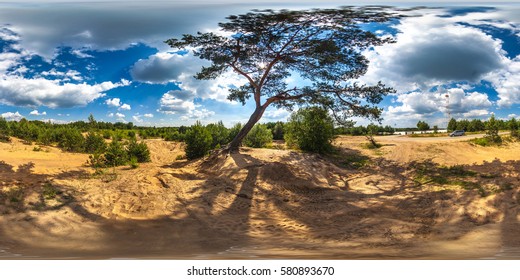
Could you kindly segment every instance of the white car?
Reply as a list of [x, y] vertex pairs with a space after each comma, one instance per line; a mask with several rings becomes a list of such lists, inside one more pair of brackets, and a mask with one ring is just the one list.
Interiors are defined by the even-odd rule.
[[456, 130], [449, 134], [450, 137], [461, 136], [465, 135], [465, 131], [463, 130]]

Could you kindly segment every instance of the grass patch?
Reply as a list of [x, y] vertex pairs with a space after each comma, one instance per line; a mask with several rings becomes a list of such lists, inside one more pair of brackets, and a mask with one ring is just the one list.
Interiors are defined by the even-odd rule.
[[4, 143], [8, 143], [12, 141], [11, 140], [10, 137], [4, 134], [0, 134], [0, 142]]
[[450, 135], [447, 133], [426, 133], [422, 134], [418, 133], [420, 134], [409, 134], [405, 136], [413, 138], [428, 137], [446, 137]]
[[368, 157], [367, 156], [359, 155], [347, 155], [343, 158], [342, 159], [341, 164], [354, 169], [359, 169], [369, 165], [370, 161]]
[[49, 182], [46, 182], [43, 186], [42, 195], [44, 199], [48, 200], [55, 199], [57, 195], [61, 194], [62, 192], [55, 187]]
[[374, 144], [370, 142], [369, 143], [365, 143], [361, 144], [361, 147], [367, 149], [377, 149], [381, 147], [382, 147], [382, 145], [378, 143]]
[[499, 175], [494, 173], [483, 173], [479, 174], [480, 177], [484, 179], [493, 179], [499, 177]]
[[496, 138], [496, 140], [494, 140], [489, 137], [485, 137], [481, 138], [477, 138], [469, 140], [467, 141], [471, 144], [472, 144], [484, 147], [495, 146], [500, 146], [503, 142], [502, 138], [500, 137]]
[[92, 178], [96, 178], [101, 180], [102, 182], [106, 183], [114, 181], [118, 178], [118, 175], [115, 169], [115, 167], [111, 168], [113, 169], [103, 168], [95, 169], [97, 170], [93, 173]]

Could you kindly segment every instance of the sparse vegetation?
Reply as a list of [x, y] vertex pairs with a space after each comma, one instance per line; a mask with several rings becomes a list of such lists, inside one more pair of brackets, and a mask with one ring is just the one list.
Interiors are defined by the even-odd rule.
[[185, 151], [187, 159], [191, 160], [202, 157], [208, 154], [208, 153], [212, 148], [213, 139], [211, 133], [199, 122], [198, 122], [190, 128], [186, 133], [185, 140], [186, 146]]
[[266, 147], [272, 143], [273, 137], [271, 130], [268, 129], [266, 125], [260, 124], [256, 124], [249, 132], [247, 136], [244, 138], [243, 143], [246, 146], [256, 148], [262, 148]]
[[296, 147], [304, 151], [323, 153], [330, 152], [332, 148], [332, 141], [335, 135], [334, 130], [334, 122], [332, 118], [325, 109], [317, 107], [312, 107], [308, 108], [303, 108], [292, 114], [288, 122], [285, 126], [285, 138], [286, 142], [289, 147]]

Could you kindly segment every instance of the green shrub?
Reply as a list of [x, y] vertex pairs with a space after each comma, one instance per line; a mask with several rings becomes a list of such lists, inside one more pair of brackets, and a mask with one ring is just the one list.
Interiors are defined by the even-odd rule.
[[5, 134], [0, 133], [0, 142], [9, 143], [11, 140], [9, 136]]
[[326, 110], [318, 107], [311, 107], [309, 108], [303, 108], [292, 114], [288, 122], [285, 126], [286, 129], [284, 137], [288, 146], [291, 147], [297, 147], [305, 151], [321, 153], [329, 152], [332, 148], [332, 141], [334, 137], [334, 130], [333, 119], [331, 118]]
[[273, 135], [273, 139], [276, 140], [283, 140], [284, 138], [284, 123], [280, 122], [277, 122], [274, 127], [272, 131]]
[[150, 156], [150, 152], [147, 145], [143, 142], [139, 143], [134, 139], [129, 141], [129, 143], [126, 149], [128, 158], [132, 159], [135, 158], [137, 162], [141, 163], [145, 162], [149, 162], [151, 161]]
[[199, 158], [205, 156], [209, 152], [212, 147], [213, 139], [210, 132], [198, 121], [186, 132], [185, 141], [186, 144], [185, 151], [187, 159], [194, 159]]
[[267, 145], [272, 143], [273, 137], [271, 130], [269, 130], [266, 126], [261, 124], [256, 124], [249, 132], [244, 139], [243, 142], [244, 145], [249, 147], [258, 148], [266, 147]]
[[85, 139], [81, 133], [78, 129], [70, 128], [66, 128], [60, 131], [62, 132], [58, 134], [58, 146], [64, 150], [70, 152], [83, 152], [84, 150]]
[[107, 145], [104, 139], [101, 135], [98, 134], [93, 132], [89, 132], [86, 137], [85, 140], [85, 152], [90, 153], [104, 153], [107, 147]]
[[216, 124], [209, 124], [205, 127], [210, 133], [212, 137], [212, 148], [219, 148], [224, 145], [228, 143], [229, 131], [223, 124], [221, 120]]
[[106, 160], [104, 155], [99, 153], [96, 153], [89, 155], [89, 160], [87, 160], [87, 165], [97, 169], [106, 167]]
[[131, 130], [132, 131], [128, 131], [127, 134], [128, 138], [130, 139], [134, 139], [136, 138], [136, 134], [135, 131]]
[[38, 136], [37, 143], [43, 145], [51, 145], [54, 141], [55, 137], [55, 133], [50, 129], [44, 129]]
[[232, 141], [238, 134], [242, 128], [242, 124], [240, 123], [236, 123], [230, 130], [229, 128], [228, 137], [228, 143]]
[[111, 135], [110, 131], [106, 130], [104, 132], [103, 130], [102, 136], [103, 138], [109, 140], [107, 139], [111, 139], [112, 133]]
[[476, 145], [485, 146], [490, 146], [491, 143], [490, 142], [489, 138], [485, 137], [483, 138], [477, 138], [470, 140], [470, 142], [476, 144]]
[[502, 143], [502, 139], [498, 133], [499, 133], [500, 125], [498, 121], [496, 120], [494, 115], [492, 115], [486, 124], [486, 137], [489, 141], [493, 143], [498, 144]]
[[106, 166], [119, 166], [124, 165], [126, 164], [128, 159], [127, 157], [127, 153], [123, 146], [120, 142], [116, 141], [112, 141], [114, 142], [111, 142], [106, 151], [104, 156], [105, 158], [105, 162]]
[[130, 168], [135, 169], [139, 167], [138, 160], [135, 156], [132, 156], [130, 159], [129, 164]]
[[164, 138], [165, 141], [184, 141], [184, 135], [183, 135], [177, 131], [173, 131], [173, 132], [166, 134]]

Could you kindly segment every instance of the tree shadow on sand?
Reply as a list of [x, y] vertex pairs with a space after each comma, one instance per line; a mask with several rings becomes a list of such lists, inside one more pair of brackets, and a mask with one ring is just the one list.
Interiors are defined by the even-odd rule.
[[[191, 162], [176, 163], [169, 167], [170, 173], [159, 174], [163, 187], [172, 194], [176, 207], [172, 212], [181, 213], [175, 217], [166, 215], [155, 219], [113, 219], [91, 212], [77, 196], [62, 209], [72, 211], [80, 220], [59, 216], [53, 221], [28, 220], [0, 230], [0, 237], [19, 251], [45, 258], [54, 257], [102, 258], [121, 257], [152, 258], [337, 258], [343, 259], [358, 258], [450, 258], [450, 252], [438, 255], [435, 241], [463, 241], [468, 234], [494, 224], [498, 225], [497, 238], [503, 248], [519, 248], [518, 227], [519, 181], [520, 161], [496, 161], [464, 166], [449, 167], [441, 166], [430, 161], [400, 164], [382, 159], [367, 159], [351, 151], [333, 159], [316, 155], [288, 152], [276, 159], [259, 158], [245, 151], [199, 162], [196, 173], [183, 171]], [[14, 172], [12, 167], [0, 162], [0, 172], [10, 176], [12, 182], [18, 180], [16, 173], [22, 169], [20, 176], [34, 176], [27, 167]], [[346, 165], [337, 160], [344, 156], [361, 158], [368, 161], [358, 166], [351, 165], [351, 160], [345, 158]], [[26, 239], [17, 238], [21, 232], [38, 237], [45, 242], [32, 244]], [[453, 251], [451, 258], [474, 258], [482, 255]], [[52, 223], [65, 227], [65, 231], [54, 233]], [[35, 178], [44, 183], [49, 177]]]

